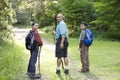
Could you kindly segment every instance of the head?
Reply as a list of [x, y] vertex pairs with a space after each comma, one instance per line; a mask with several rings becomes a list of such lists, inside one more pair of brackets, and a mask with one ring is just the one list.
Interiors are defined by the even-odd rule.
[[62, 14], [58, 14], [57, 16], [57, 20], [58, 22], [62, 21], [64, 17], [63, 16]]
[[83, 30], [87, 28], [87, 26], [88, 26], [86, 22], [82, 22], [80, 26], [81, 29]]
[[32, 23], [32, 27], [33, 29], [37, 29], [38, 28], [38, 24], [36, 23]]

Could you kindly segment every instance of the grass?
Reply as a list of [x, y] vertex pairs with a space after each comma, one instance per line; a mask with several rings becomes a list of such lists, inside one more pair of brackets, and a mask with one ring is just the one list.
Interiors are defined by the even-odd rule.
[[[78, 72], [81, 68], [80, 55], [78, 49], [78, 39], [76, 38], [69, 38], [69, 59], [70, 71], [70, 75], [66, 76], [63, 72], [62, 68], [61, 70], [62, 72], [61, 76], [57, 76], [55, 73], [56, 64], [56, 60], [54, 56], [54, 50], [49, 50], [52, 48], [48, 47], [43, 47], [41, 57], [41, 72], [46, 76], [48, 80], [89, 80], [87, 79], [96, 80], [119, 80], [120, 78], [120, 59], [119, 61], [120, 55], [119, 51], [120, 49], [120, 43], [116, 41], [111, 41], [107, 40], [107, 41], [98, 40], [94, 40], [94, 42], [92, 46], [91, 46], [89, 51], [90, 67], [90, 72], [86, 73], [82, 73]], [[49, 34], [42, 34], [41, 36], [47, 40], [51, 41], [51, 39], [53, 40], [51, 33], [47, 33]]]
[[[55, 71], [56, 69], [56, 61], [54, 47], [54, 38], [50, 30], [48, 33], [44, 33], [40, 35], [43, 39], [44, 44], [42, 48], [41, 55], [41, 68], [42, 80], [119, 80], [120, 78], [120, 59], [119, 61], [120, 55], [119, 51], [120, 45], [120, 43], [116, 41], [112, 41], [106, 40], [108, 41], [98, 40], [94, 40], [94, 42], [89, 51], [90, 65], [90, 72], [86, 73], [80, 73], [81, 68], [80, 55], [78, 49], [78, 38], [69, 38], [69, 57], [70, 73], [69, 75], [65, 75], [61, 67], [61, 74], [60, 76], [56, 75]], [[24, 45], [22, 42], [18, 41], [19, 45], [16, 45], [12, 43], [1, 43], [0, 45], [2, 45], [0, 48], [1, 51], [0, 56], [0, 80], [30, 80], [23, 75], [27, 72], [26, 71], [28, 62], [29, 54], [25, 54], [30, 52], [26, 51]], [[37, 72], [38, 74], [38, 71]]]
[[[107, 41], [101, 41], [95, 40], [93, 44], [90, 48], [89, 54], [90, 62], [90, 67], [91, 73], [95, 75], [97, 79], [104, 80], [118, 80], [120, 78], [119, 73], [120, 75], [120, 65], [119, 56], [120, 58], [119, 51], [120, 44], [119, 42]], [[77, 39], [70, 39], [70, 42], [73, 42], [70, 44], [70, 48], [69, 50], [70, 54], [70, 58], [76, 60], [77, 63], [79, 60], [79, 55], [75, 53], [79, 53], [76, 48], [78, 48], [75, 46], [78, 46]], [[75, 49], [77, 50], [72, 50]], [[89, 72], [88, 75], [89, 77]]]
[[22, 48], [12, 42], [2, 42], [1, 40], [0, 45], [0, 80], [14, 80], [18, 75], [19, 77], [24, 68], [23, 65], [24, 67], [24, 63], [22, 66], [23, 60], [23, 56], [22, 58], [23, 55]]

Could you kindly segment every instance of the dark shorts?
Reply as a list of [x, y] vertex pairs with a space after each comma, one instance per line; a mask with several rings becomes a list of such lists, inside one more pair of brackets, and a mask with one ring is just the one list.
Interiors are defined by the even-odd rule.
[[56, 53], [55, 51], [55, 56], [59, 58], [63, 57], [67, 57], [67, 56], [68, 51], [67, 53], [68, 46], [68, 40], [66, 38], [64, 42], [64, 47], [65, 48], [61, 49], [60, 48], [61, 39], [57, 39], [56, 46], [56, 51], [55, 49]]

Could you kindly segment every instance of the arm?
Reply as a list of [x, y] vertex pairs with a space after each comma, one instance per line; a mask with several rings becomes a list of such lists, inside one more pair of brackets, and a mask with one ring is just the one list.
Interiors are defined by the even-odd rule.
[[79, 48], [80, 52], [82, 47], [82, 46], [84, 38], [85, 38], [85, 32], [83, 30], [80, 35]]
[[35, 40], [38, 44], [40, 46], [44, 45], [43, 44], [41, 38], [38, 33], [37, 31], [34, 32]]
[[80, 49], [82, 47], [83, 41], [84, 40], [80, 40], [79, 47]]
[[52, 31], [53, 35], [55, 35], [57, 33], [54, 31]]
[[65, 38], [63, 37], [62, 36], [60, 47], [62, 50], [64, 47], [64, 42]]
[[81, 51], [82, 46], [83, 42], [83, 40], [80, 40], [79, 47], [78, 49]]
[[65, 39], [66, 35], [65, 37], [66, 31], [66, 25], [65, 24], [61, 24], [60, 30], [61, 38], [62, 36], [60, 47], [61, 49], [64, 48], [64, 43]]

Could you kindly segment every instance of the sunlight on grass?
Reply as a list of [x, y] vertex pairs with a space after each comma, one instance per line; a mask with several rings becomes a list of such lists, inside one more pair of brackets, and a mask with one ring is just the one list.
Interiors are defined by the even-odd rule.
[[[70, 75], [66, 76], [65, 76], [64, 72], [61, 67], [62, 74], [61, 72], [61, 76], [57, 76], [55, 73], [56, 64], [56, 60], [54, 56], [54, 50], [50, 50], [50, 48], [46, 48], [46, 47], [43, 48], [41, 56], [42, 56], [41, 61], [41, 70], [42, 74], [46, 76], [48, 80], [84, 80], [88, 79], [95, 80], [118, 80], [120, 78], [119, 73], [120, 75], [120, 62], [119, 57], [120, 57], [119, 53], [120, 43], [118, 42], [95, 40], [93, 44], [90, 48], [89, 54], [90, 62], [90, 72], [84, 74], [79, 72], [81, 69], [80, 55], [78, 49], [78, 39], [73, 38], [69, 38], [69, 59], [70, 71]], [[45, 37], [47, 40], [51, 39], [53, 38], [47, 37], [46, 37], [47, 35], [42, 35], [43, 39]]]
[[[105, 41], [99, 41], [95, 40], [93, 44], [90, 48], [89, 54], [90, 60], [90, 68], [91, 72], [95, 74], [96, 75], [98, 79], [103, 80], [103, 79], [108, 80], [116, 80], [120, 78], [119, 73], [120, 75], [120, 70], [119, 66], [120, 68], [120, 64], [119, 57], [120, 57], [119, 52], [120, 44], [119, 42]], [[79, 58], [78, 54], [72, 54], [74, 53], [78, 53], [78, 52], [76, 48], [78, 46], [78, 42], [77, 42], [75, 42], [78, 41], [78, 40], [75, 41], [75, 39], [70, 39], [72, 46], [69, 47], [70, 49], [71, 54], [69, 55], [71, 55], [70, 58], [78, 60]], [[76, 49], [76, 50], [73, 51], [73, 49]]]
[[[52, 33], [44, 33], [46, 34], [41, 34], [41, 36], [43, 40], [44, 44], [41, 51], [40, 68], [43, 80], [119, 80], [120, 76], [120, 68], [119, 70], [120, 64], [120, 59], [119, 61], [120, 56], [119, 53], [120, 43], [118, 42], [109, 41], [95, 40], [93, 44], [90, 48], [89, 54], [90, 62], [90, 72], [86, 73], [84, 73], [78, 72], [81, 70], [81, 66], [80, 55], [78, 49], [78, 42], [79, 40], [75, 38], [69, 38], [69, 48], [68, 50], [69, 56], [70, 74], [65, 76], [64, 71], [61, 67], [61, 75], [56, 75], [56, 63], [55, 52], [54, 39], [54, 35], [53, 37]], [[21, 70], [19, 76], [17, 76], [18, 78], [16, 79], [16, 75], [14, 80], [30, 80], [28, 78], [24, 77], [25, 72], [26, 73], [30, 55], [28, 50], [25, 49], [24, 43], [22, 43], [18, 41], [19, 43], [22, 48], [20, 48], [22, 52], [23, 51], [24, 51], [21, 55], [25, 54], [24, 55], [23, 57], [24, 59], [21, 64], [23, 64], [20, 70]], [[19, 57], [13, 56], [12, 57], [17, 58]], [[9, 61], [15, 63], [13, 62], [15, 61], [11, 60]], [[15, 51], [19, 51], [19, 48], [18, 50], [15, 48], [16, 49]], [[2, 78], [6, 79], [4, 78], [7, 78], [3, 76]], [[38, 70], [36, 67], [37, 72], [38, 74]], [[2, 73], [3, 72], [0, 72], [0, 76]], [[7, 56], [11, 57], [12, 56], [10, 55]], [[19, 67], [16, 69], [19, 70]], [[7, 53], [7, 52], [8, 51], [4, 52]], [[20, 66], [20, 64], [17, 65]], [[5, 71], [7, 70], [2, 70]], [[17, 67], [16, 65], [15, 67]], [[37, 67], [37, 64], [36, 65]]]
[[5, 42], [6, 43], [2, 44], [2, 49], [0, 55], [0, 80], [12, 80], [16, 77], [20, 75], [20, 74], [23, 70], [23, 66], [22, 68], [23, 65], [21, 65], [23, 61], [21, 48], [13, 43], [9, 43]]

